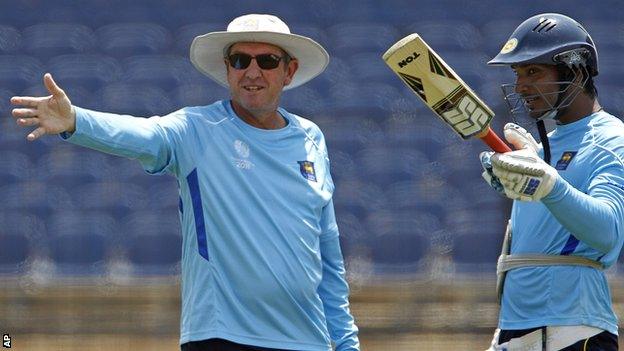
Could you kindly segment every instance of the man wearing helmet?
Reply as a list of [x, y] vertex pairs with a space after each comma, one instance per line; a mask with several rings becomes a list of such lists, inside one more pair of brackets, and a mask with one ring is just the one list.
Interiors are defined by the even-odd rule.
[[[501, 304], [499, 324], [490, 350], [618, 350], [618, 322], [612, 308], [610, 293], [603, 269], [613, 265], [617, 260], [624, 238], [624, 125], [619, 119], [604, 111], [598, 102], [593, 80], [598, 73], [598, 58], [595, 46], [588, 32], [573, 19], [559, 14], [541, 14], [529, 18], [516, 29], [498, 54], [489, 64], [510, 66], [516, 74], [516, 83], [502, 86], [512, 114], [526, 113], [538, 123], [541, 145], [521, 126], [510, 123], [504, 127], [505, 137], [517, 150], [505, 154], [485, 152], [480, 155], [485, 169], [484, 177], [495, 189], [514, 200], [510, 222], [498, 267]], [[547, 135], [544, 125], [544, 119], [555, 119], [556, 129]]]

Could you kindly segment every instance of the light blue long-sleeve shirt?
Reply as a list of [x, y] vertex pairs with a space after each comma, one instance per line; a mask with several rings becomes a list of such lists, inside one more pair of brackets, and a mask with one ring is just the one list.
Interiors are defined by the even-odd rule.
[[208, 106], [184, 108], [164, 117], [140, 118], [103, 113], [76, 108], [76, 131], [62, 136], [70, 142], [112, 154], [139, 160], [146, 171], [153, 174], [169, 173], [178, 178], [183, 239], [182, 256], [182, 306], [180, 343], [216, 338], [262, 347], [298, 350], [331, 350], [332, 340], [339, 351], [359, 351], [358, 330], [349, 309], [348, 292], [332, 199], [334, 189], [324, 137], [315, 124], [280, 108], [278, 112], [288, 121], [286, 127], [276, 130], [257, 129], [238, 118], [227, 101], [220, 101]]
[[[556, 183], [551, 193], [540, 202], [528, 202], [514, 201], [512, 212], [512, 235], [511, 254], [535, 253], [557, 255], [577, 255], [601, 262], [606, 267], [613, 265], [618, 258], [624, 239], [624, 125], [620, 120], [605, 112], [598, 112], [572, 123], [558, 126], [549, 136], [552, 158], [551, 165], [557, 169], [561, 177]], [[607, 280], [603, 271], [581, 266], [552, 266], [548, 267], [528, 267], [509, 271], [506, 277], [500, 313], [499, 327], [503, 329], [525, 329], [548, 325], [584, 325], [593, 326], [617, 334], [618, 322], [613, 310]]]

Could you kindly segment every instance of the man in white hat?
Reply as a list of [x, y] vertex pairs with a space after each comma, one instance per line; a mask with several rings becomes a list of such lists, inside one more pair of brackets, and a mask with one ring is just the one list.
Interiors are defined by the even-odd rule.
[[68, 97], [47, 73], [44, 82], [51, 95], [46, 97], [12, 97], [11, 103], [22, 106], [11, 111], [18, 125], [37, 128], [26, 137], [32, 141], [46, 134], [59, 134], [69, 142], [109, 153], [139, 160], [146, 171], [152, 174], [170, 173], [178, 179], [180, 199], [180, 216], [183, 230], [181, 344], [183, 350], [332, 350], [332, 341], [338, 351], [359, 350], [358, 331], [349, 309], [347, 285], [332, 200], [334, 186], [330, 173], [328, 155], [323, 135], [315, 124], [278, 107], [282, 90], [301, 85], [321, 73], [328, 63], [328, 54], [319, 44], [307, 37], [291, 34], [286, 24], [275, 16], [251, 14], [234, 19], [225, 32], [214, 32], [195, 38], [191, 47], [191, 61], [205, 75], [230, 89], [231, 99], [200, 107], [187, 107], [163, 117], [139, 118], [92, 111], [73, 106]]

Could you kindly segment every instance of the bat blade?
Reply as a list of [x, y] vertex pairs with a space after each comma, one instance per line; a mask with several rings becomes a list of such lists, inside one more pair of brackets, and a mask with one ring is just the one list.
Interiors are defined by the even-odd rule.
[[400, 40], [387, 50], [382, 57], [385, 62], [422, 101], [440, 118], [464, 139], [476, 136], [480, 138], [496, 152], [506, 152], [512, 150], [491, 130], [490, 126], [494, 113], [451, 68], [418, 34], [414, 33]]

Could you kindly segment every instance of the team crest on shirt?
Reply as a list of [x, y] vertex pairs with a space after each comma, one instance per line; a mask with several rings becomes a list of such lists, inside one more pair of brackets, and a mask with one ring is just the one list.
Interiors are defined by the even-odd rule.
[[234, 143], [234, 147], [239, 156], [245, 158], [249, 157], [250, 152], [249, 147], [246, 143], [240, 140], [236, 140]]
[[577, 151], [565, 151], [562, 155], [561, 159], [557, 161], [555, 168], [555, 169], [560, 170], [566, 170], [568, 166], [574, 157], [577, 153]]
[[240, 158], [234, 158], [234, 162], [236, 166], [241, 169], [249, 169], [253, 168], [254, 164], [250, 161], [248, 159], [250, 155], [250, 150], [249, 145], [242, 141], [237, 139], [234, 143], [234, 148], [239, 157]]
[[300, 172], [303, 177], [308, 180], [316, 182], [317, 180], [314, 165], [314, 163], [310, 161], [297, 161], [297, 162], [300, 166]]

